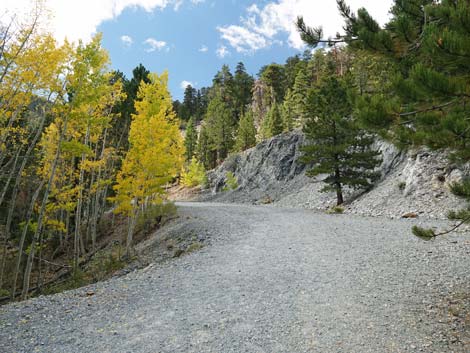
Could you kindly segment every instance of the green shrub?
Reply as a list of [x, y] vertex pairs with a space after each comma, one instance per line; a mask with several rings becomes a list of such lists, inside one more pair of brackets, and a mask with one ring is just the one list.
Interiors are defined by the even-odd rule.
[[187, 187], [203, 186], [207, 184], [207, 179], [205, 169], [203, 164], [198, 161], [195, 157], [193, 157], [188, 167], [183, 170], [181, 177], [181, 184]]
[[398, 185], [399, 190], [403, 191], [406, 187], [406, 182], [400, 182]]
[[335, 206], [331, 208], [328, 211], [329, 214], [340, 214], [344, 213], [344, 208], [340, 206]]
[[186, 252], [187, 253], [189, 253], [197, 251], [201, 249], [202, 249], [203, 245], [199, 242], [195, 242], [193, 243], [187, 247]]
[[163, 219], [168, 219], [176, 215], [177, 211], [175, 204], [171, 202], [165, 202], [158, 204], [154, 204], [147, 207], [144, 212], [141, 212], [138, 217], [136, 223], [136, 232], [148, 230], [153, 230], [161, 223]]
[[237, 179], [233, 173], [231, 172], [227, 172], [226, 175], [226, 188], [223, 190], [234, 190], [238, 188], [238, 183]]
[[62, 282], [53, 284], [43, 289], [43, 294], [54, 294], [64, 292], [64, 291], [79, 288], [86, 285], [90, 283], [90, 279], [87, 276], [85, 272], [78, 268], [69, 278]]
[[95, 254], [93, 258], [87, 265], [85, 269], [85, 273], [90, 277], [93, 282], [100, 281], [105, 279], [118, 270], [124, 268], [127, 263], [123, 260], [122, 255], [125, 251], [121, 244], [117, 243], [110, 247], [102, 250]]

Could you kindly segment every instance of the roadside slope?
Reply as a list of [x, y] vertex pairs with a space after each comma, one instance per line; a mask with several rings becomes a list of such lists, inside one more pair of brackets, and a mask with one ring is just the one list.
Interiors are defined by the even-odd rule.
[[[299, 131], [290, 132], [262, 142], [252, 149], [231, 156], [220, 166], [209, 173], [210, 192], [204, 195], [202, 199], [220, 202], [247, 203], [252, 204], [272, 203], [281, 207], [300, 207], [310, 209], [326, 210], [335, 204], [336, 198], [334, 193], [323, 193], [319, 191], [325, 186], [321, 181], [322, 177], [309, 178], [304, 174], [308, 168], [298, 162], [305, 136]], [[420, 149], [402, 152], [389, 143], [379, 141], [375, 144], [382, 154], [383, 162], [379, 169], [382, 177], [370, 191], [362, 194], [346, 192], [346, 212], [353, 214], [399, 218], [408, 213], [414, 213], [424, 218], [445, 219], [448, 211], [465, 207], [466, 203], [452, 194], [448, 185], [470, 175], [470, 166], [460, 168], [448, 161], [445, 153]], [[231, 191], [224, 191], [227, 172], [231, 172], [238, 178], [238, 189]]]
[[[349, 216], [331, 216], [306, 210], [284, 209], [258, 206], [184, 203], [180, 207], [181, 217], [173, 226], [178, 233], [186, 226], [210, 239], [209, 245], [198, 252], [81, 289], [6, 306], [0, 309], [0, 352], [215, 352], [362, 352], [462, 352], [466, 349], [460, 321], [447, 322], [446, 309], [441, 313], [440, 303], [468, 288], [470, 277], [468, 270], [470, 243], [460, 236], [443, 237], [427, 244], [411, 236], [408, 229], [418, 221], [390, 220]], [[145, 255], [152, 256], [151, 246]]]

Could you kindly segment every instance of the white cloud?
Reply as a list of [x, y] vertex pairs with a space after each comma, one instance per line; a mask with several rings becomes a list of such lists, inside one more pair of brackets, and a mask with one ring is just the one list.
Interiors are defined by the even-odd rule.
[[[171, 5], [176, 7], [182, 0], [82, 0], [78, 1], [68, 0], [45, 0], [45, 5], [51, 12], [51, 17], [48, 29], [54, 34], [57, 39], [61, 41], [66, 37], [72, 41], [76, 41], [80, 38], [87, 42], [97, 30], [98, 26], [105, 21], [113, 19], [117, 17], [127, 8], [141, 8], [148, 12], [151, 12], [158, 9], [163, 9]], [[11, 14], [23, 14], [32, 8], [33, 0], [1, 0], [0, 11], [0, 15], [3, 15], [4, 9]]]
[[[310, 25], [323, 27], [325, 36], [333, 36], [342, 29], [344, 22], [340, 15], [334, 0], [276, 0], [268, 3], [260, 9], [255, 3], [247, 8], [245, 17], [242, 17], [239, 25], [229, 25], [218, 28], [222, 38], [228, 42], [238, 52], [250, 52], [268, 47], [275, 42], [278, 35], [287, 33], [289, 46], [298, 49], [304, 48], [304, 44], [299, 36], [295, 23], [296, 19], [299, 15], [304, 16], [306, 23]], [[392, 4], [392, 0], [379, 1], [350, 0], [346, 1], [354, 11], [361, 7], [366, 7], [371, 14], [382, 24], [386, 22], [388, 17], [388, 11]]]
[[224, 58], [228, 55], [230, 54], [226, 46], [220, 46], [216, 51], [216, 55], [220, 58]]
[[182, 90], [186, 89], [186, 87], [190, 85], [194, 87], [193, 83], [189, 81], [183, 80], [180, 85], [181, 89], [184, 89]]
[[208, 47], [206, 45], [202, 45], [200, 49], [197, 51], [204, 53], [208, 51]]
[[196, 5], [199, 4], [203, 3], [206, 1], [204, 0], [191, 0], [191, 3]]
[[267, 37], [259, 33], [253, 32], [246, 28], [241, 26], [231, 25], [227, 27], [218, 27], [218, 30], [222, 33], [221, 37], [227, 41], [237, 52], [245, 53], [250, 52], [267, 47], [271, 42]]
[[175, 0], [174, 6], [173, 7], [175, 11], [178, 11], [182, 4], [183, 4], [183, 0]]
[[157, 40], [154, 38], [149, 38], [142, 42], [148, 46], [149, 47], [145, 50], [148, 52], [160, 51], [165, 48], [167, 52], [169, 49], [166, 42]]
[[120, 38], [122, 42], [125, 46], [131, 46], [133, 44], [133, 40], [132, 37], [131, 37], [127, 35], [122, 35]]

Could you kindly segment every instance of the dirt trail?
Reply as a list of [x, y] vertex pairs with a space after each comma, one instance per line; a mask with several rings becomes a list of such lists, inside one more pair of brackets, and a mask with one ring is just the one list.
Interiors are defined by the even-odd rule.
[[325, 215], [310, 211], [269, 207], [199, 203], [180, 203], [181, 218], [162, 231], [180, 231], [185, 227], [204, 234], [209, 243], [201, 250], [171, 261], [77, 290], [6, 306], [0, 308], [0, 352], [133, 352], [212, 352], [216, 353], [237, 352], [295, 353], [300, 352], [457, 352], [467, 349], [458, 337], [459, 323], [447, 323], [439, 303], [470, 283], [468, 236], [451, 236], [427, 243], [410, 236], [410, 226], [418, 221], [392, 220], [341, 215]]

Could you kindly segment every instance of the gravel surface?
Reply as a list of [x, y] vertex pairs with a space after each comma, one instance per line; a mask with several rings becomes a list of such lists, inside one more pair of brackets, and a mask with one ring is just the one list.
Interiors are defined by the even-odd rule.
[[[344, 215], [329, 215], [303, 210], [256, 206], [191, 203], [181, 203], [180, 209], [181, 218], [167, 228], [180, 232], [187, 228], [202, 234], [206, 244], [202, 250], [100, 283], [69, 292], [0, 307], [0, 352], [101, 352], [212, 352], [216, 353], [235, 352], [359, 352], [468, 352], [470, 346], [463, 339], [467, 323], [462, 319], [456, 323], [447, 320], [445, 298], [469, 289], [470, 278], [469, 267], [470, 243], [465, 235], [447, 236], [432, 242], [422, 242], [410, 235], [410, 227], [419, 220], [392, 220]], [[145, 256], [151, 256], [153, 249], [150, 241]], [[462, 317], [458, 311], [453, 316]]]

